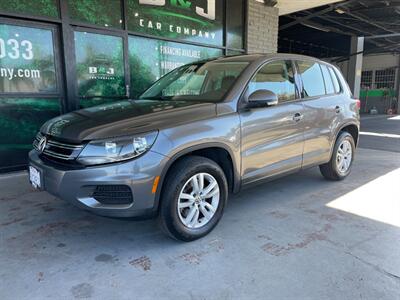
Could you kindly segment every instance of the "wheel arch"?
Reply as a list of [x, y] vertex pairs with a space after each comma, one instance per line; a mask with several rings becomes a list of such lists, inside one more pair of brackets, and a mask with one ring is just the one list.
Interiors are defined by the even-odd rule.
[[348, 122], [343, 124], [339, 127], [335, 133], [334, 138], [332, 141], [330, 152], [330, 157], [332, 156], [334, 147], [338, 138], [340, 133], [344, 131], [349, 133], [353, 136], [355, 143], [356, 147], [357, 146], [359, 138], [359, 124], [358, 124], [354, 122]]
[[359, 126], [354, 123], [349, 123], [341, 127], [336, 136], [336, 140], [340, 132], [344, 131], [347, 132], [352, 135], [353, 138], [356, 146], [358, 145], [359, 137]]
[[[216, 162], [223, 170], [228, 181], [229, 191], [235, 193], [240, 190], [240, 178], [238, 166], [236, 160], [233, 158], [235, 157], [232, 151], [229, 147], [224, 144], [220, 143], [207, 143], [201, 144], [195, 146], [189, 147], [173, 155], [166, 164], [160, 176], [159, 185], [156, 195], [154, 209], [157, 210], [159, 209], [161, 199], [162, 191], [164, 187], [165, 180], [172, 166], [185, 156], [195, 155], [205, 157], [210, 159]], [[217, 156], [222, 153], [225, 153], [229, 162]]]

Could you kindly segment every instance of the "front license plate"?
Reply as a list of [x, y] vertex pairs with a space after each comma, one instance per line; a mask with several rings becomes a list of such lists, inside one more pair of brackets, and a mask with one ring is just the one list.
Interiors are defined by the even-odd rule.
[[41, 178], [41, 174], [39, 170], [32, 166], [29, 166], [29, 175], [30, 181], [33, 187], [37, 189], [40, 189], [42, 186]]

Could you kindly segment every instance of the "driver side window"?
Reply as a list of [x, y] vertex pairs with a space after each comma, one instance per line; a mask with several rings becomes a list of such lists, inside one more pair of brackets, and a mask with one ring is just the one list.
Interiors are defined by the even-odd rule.
[[296, 99], [294, 73], [293, 66], [291, 61], [286, 61], [282, 60], [280, 61], [275, 61], [267, 64], [260, 69], [253, 78], [250, 82], [248, 88], [249, 95], [258, 90], [267, 90], [271, 91], [276, 94], [280, 103], [291, 101]]

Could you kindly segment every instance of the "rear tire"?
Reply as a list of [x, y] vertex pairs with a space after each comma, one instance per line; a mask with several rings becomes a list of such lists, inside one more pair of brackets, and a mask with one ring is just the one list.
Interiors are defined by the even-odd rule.
[[355, 143], [352, 135], [347, 132], [341, 132], [338, 137], [336, 141], [330, 161], [327, 163], [319, 166], [321, 173], [326, 179], [336, 181], [343, 180], [350, 174], [354, 158], [355, 148]]
[[169, 235], [175, 239], [187, 242], [201, 238], [211, 232], [221, 219], [228, 195], [228, 186], [225, 174], [219, 165], [207, 158], [196, 156], [186, 156], [172, 166], [163, 185], [159, 217], [162, 228]]

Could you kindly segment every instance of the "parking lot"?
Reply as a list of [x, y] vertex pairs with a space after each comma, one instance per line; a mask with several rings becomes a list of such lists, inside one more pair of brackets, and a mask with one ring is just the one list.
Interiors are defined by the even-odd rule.
[[400, 150], [399, 146], [400, 120], [388, 120], [387, 115], [363, 118], [362, 131], [379, 135], [361, 134], [361, 141], [352, 173], [344, 182], [326, 182], [315, 168], [246, 190], [231, 198], [222, 220], [216, 229], [207, 237], [192, 243], [176, 242], [166, 237], [159, 229], [155, 220], [142, 221], [122, 220], [98, 217], [78, 209], [43, 192], [36, 192], [29, 186], [26, 173], [0, 175], [0, 299], [62, 299], [85, 298], [108, 299], [351, 299], [400, 299], [400, 205], [398, 199], [400, 176]]

